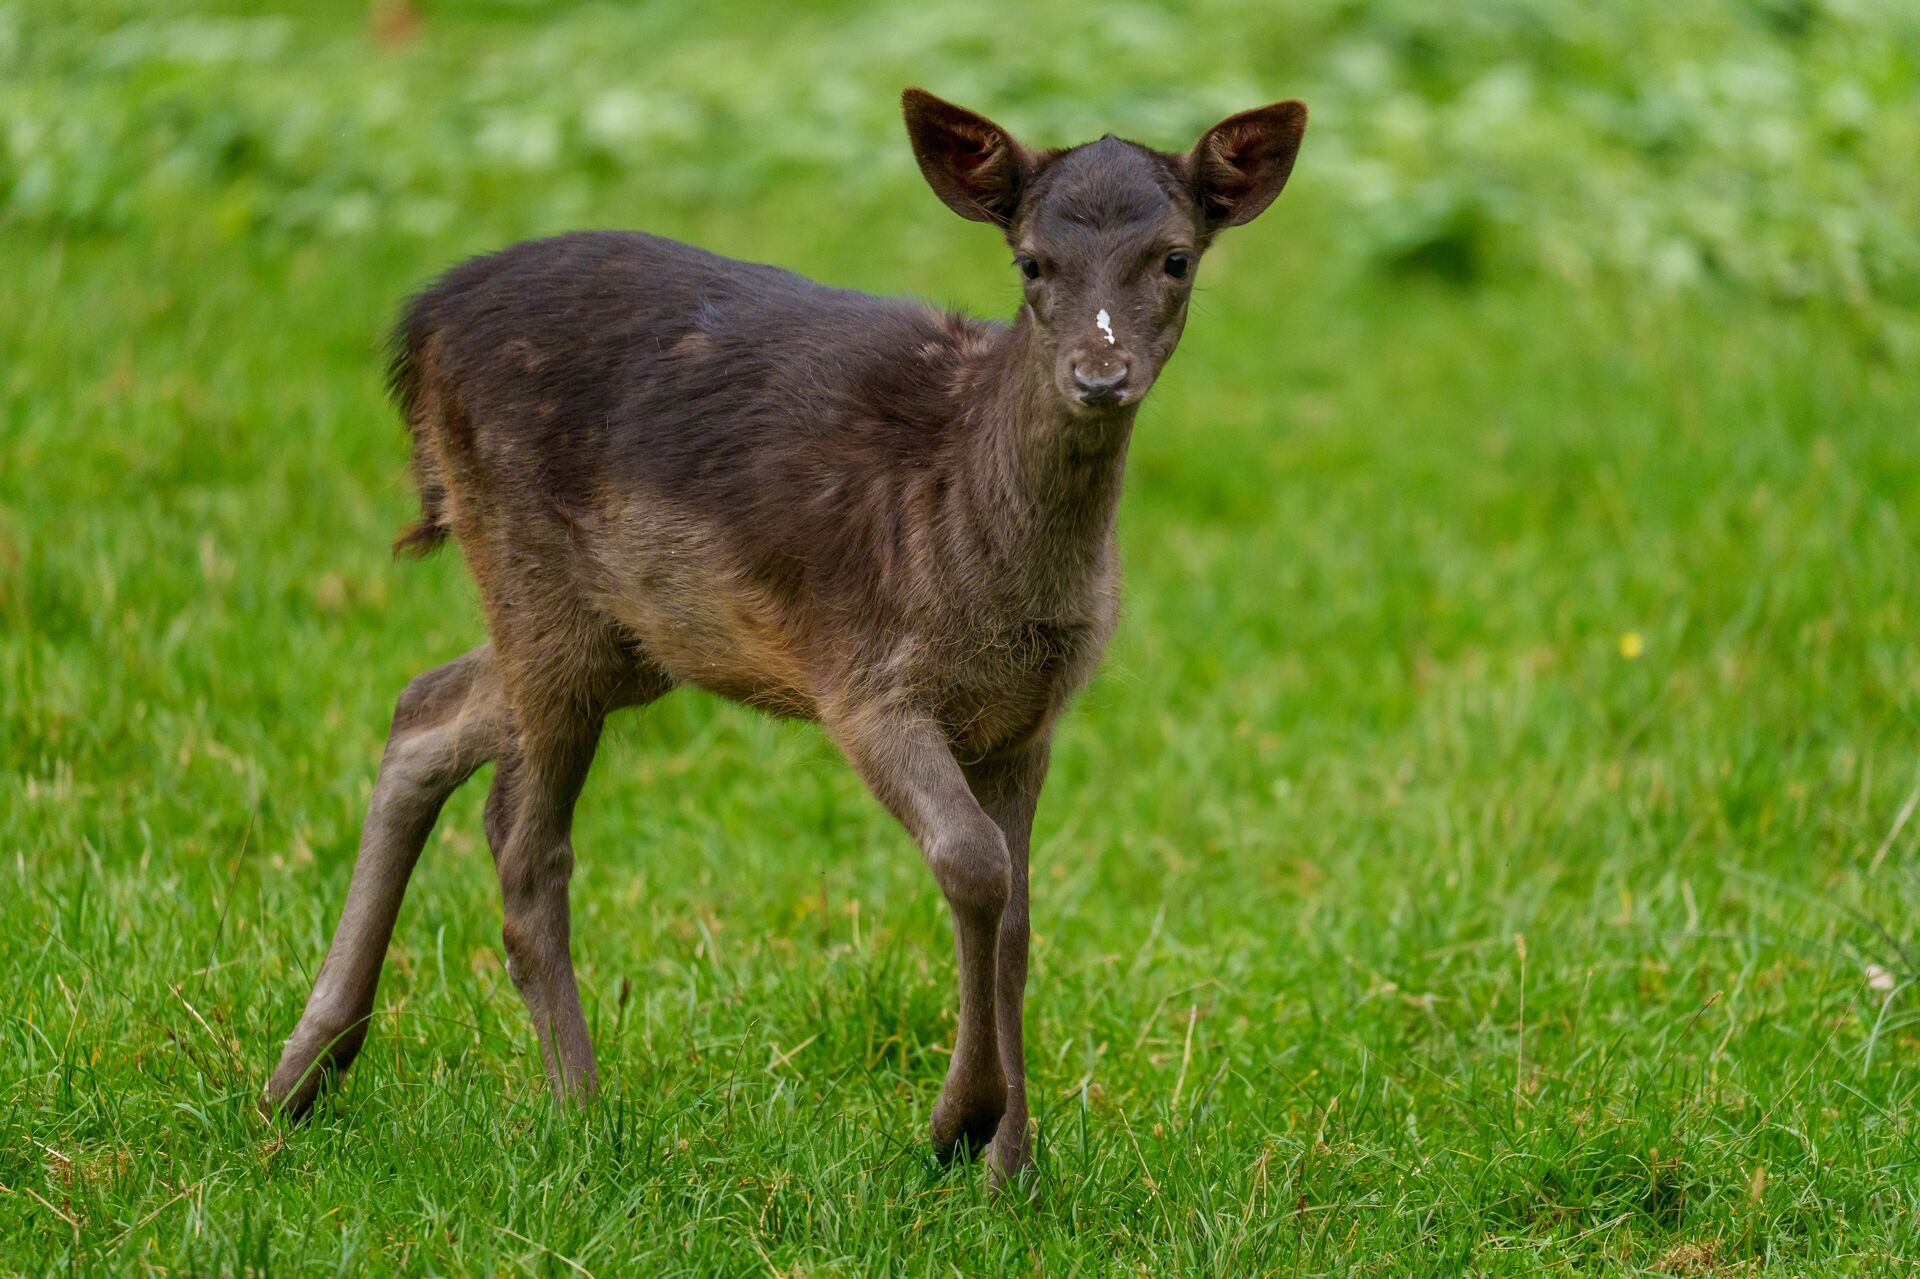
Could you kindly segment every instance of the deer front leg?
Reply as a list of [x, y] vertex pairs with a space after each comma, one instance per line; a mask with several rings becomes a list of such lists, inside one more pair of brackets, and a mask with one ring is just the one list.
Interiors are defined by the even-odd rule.
[[906, 711], [864, 705], [827, 718], [827, 727], [865, 783], [916, 840], [950, 907], [955, 935], [959, 982], [959, 1022], [948, 1075], [932, 1116], [931, 1131], [936, 1154], [946, 1162], [963, 1147], [972, 1155], [992, 1140], [1008, 1104], [1007, 1080], [997, 1042], [995, 996], [998, 936], [1011, 888], [1011, 867], [1006, 838], [974, 796], [942, 733], [930, 721]]
[[1010, 856], [1010, 894], [999, 924], [995, 1008], [999, 1054], [1007, 1085], [1007, 1104], [986, 1158], [992, 1183], [997, 1187], [1023, 1174], [1033, 1164], [1024, 1060], [1023, 1007], [1028, 968], [1029, 924], [1029, 849], [1035, 809], [1048, 766], [1050, 745], [1045, 736], [1014, 753], [968, 767], [967, 776], [975, 797], [1003, 834]]

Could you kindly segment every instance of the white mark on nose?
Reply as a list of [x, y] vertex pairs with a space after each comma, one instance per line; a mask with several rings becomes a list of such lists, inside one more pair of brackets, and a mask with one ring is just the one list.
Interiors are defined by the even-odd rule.
[[1103, 308], [1098, 311], [1096, 318], [1096, 323], [1103, 333], [1109, 346], [1115, 345], [1117, 341], [1115, 334], [1111, 326], [1109, 313]]

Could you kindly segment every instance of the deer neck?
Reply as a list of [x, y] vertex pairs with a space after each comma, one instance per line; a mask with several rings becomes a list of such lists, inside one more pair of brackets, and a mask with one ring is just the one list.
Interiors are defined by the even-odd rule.
[[967, 531], [1005, 580], [1022, 591], [1028, 604], [1044, 613], [1053, 604], [1064, 604], [1111, 571], [1116, 514], [1136, 405], [1099, 416], [1075, 414], [1051, 384], [1052, 356], [1023, 314], [981, 358], [970, 415], [975, 429], [964, 433], [970, 453], [963, 463], [969, 482], [956, 486]]

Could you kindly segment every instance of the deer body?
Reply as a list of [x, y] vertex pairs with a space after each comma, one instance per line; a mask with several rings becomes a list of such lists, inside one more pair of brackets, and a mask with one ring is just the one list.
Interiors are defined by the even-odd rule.
[[[1114, 613], [1113, 513], [1125, 440], [1106, 428], [1082, 440], [1022, 402], [1015, 331], [901, 300], [867, 297], [637, 233], [586, 233], [530, 243], [463, 265], [417, 300], [406, 322], [395, 378], [417, 435], [422, 488], [442, 494], [415, 541], [457, 532], [464, 545], [553, 548], [551, 571], [567, 580], [579, 605], [618, 627], [634, 660], [671, 678], [781, 714], [819, 719], [822, 702], [880, 692], [918, 701], [978, 755], [1032, 734], [1097, 657]], [[512, 611], [512, 581], [501, 582], [502, 610]]]
[[1133, 415], [1184, 322], [1187, 266], [1216, 229], [1259, 212], [1283, 184], [1305, 115], [1292, 103], [1224, 121], [1186, 158], [1109, 140], [1067, 153], [1030, 153], [978, 116], [910, 90], [908, 125], [928, 181], [959, 213], [1003, 225], [1028, 280], [1028, 300], [1011, 325], [982, 322], [912, 301], [869, 297], [639, 233], [583, 233], [523, 244], [458, 266], [413, 301], [396, 335], [392, 383], [411, 432], [424, 517], [398, 544], [415, 552], [456, 536], [481, 591], [491, 643], [413, 681], [397, 707], [341, 924], [303, 1016], [268, 1087], [267, 1103], [299, 1113], [358, 1050], [407, 877], [446, 796], [485, 761], [498, 762], [485, 820], [501, 880], [509, 971], [533, 1014], [550, 1077], [562, 1098], [587, 1095], [598, 1080], [572, 971], [567, 900], [571, 811], [607, 714], [689, 684], [779, 715], [819, 720], [875, 794], [916, 840], [952, 908], [960, 973], [960, 1032], [932, 1128], [940, 1152], [988, 1147], [996, 1178], [1030, 1164], [1021, 1022], [1027, 947], [1027, 847], [1054, 719], [1093, 669], [1116, 622], [1118, 571], [1113, 524]]

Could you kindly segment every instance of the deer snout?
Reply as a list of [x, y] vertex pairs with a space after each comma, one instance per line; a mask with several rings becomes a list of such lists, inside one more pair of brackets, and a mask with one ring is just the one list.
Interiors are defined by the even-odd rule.
[[1108, 406], [1126, 403], [1130, 369], [1127, 360], [1115, 354], [1075, 362], [1070, 370], [1076, 394], [1081, 403], [1090, 406]]

